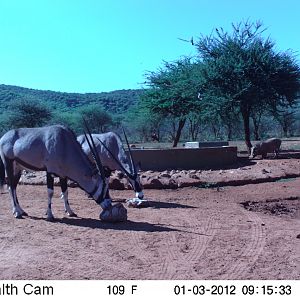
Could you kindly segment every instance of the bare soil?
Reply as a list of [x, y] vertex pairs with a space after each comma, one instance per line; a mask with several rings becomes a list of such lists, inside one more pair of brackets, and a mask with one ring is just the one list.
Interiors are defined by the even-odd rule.
[[[77, 219], [68, 217], [64, 214], [63, 202], [59, 199], [60, 189], [56, 187], [53, 204], [53, 211], [56, 218], [56, 222], [47, 222], [45, 214], [47, 203], [47, 190], [45, 185], [31, 185], [28, 177], [18, 188], [18, 194], [21, 207], [30, 215], [22, 219], [15, 219], [12, 215], [8, 193], [4, 191], [0, 196], [0, 279], [137, 279], [291, 279], [300, 279], [300, 158], [283, 158], [279, 159], [256, 160], [251, 163], [243, 163], [224, 170], [188, 171], [144, 172], [145, 198], [149, 200], [148, 208], [128, 208], [124, 201], [134, 196], [131, 190], [112, 190], [111, 195], [115, 201], [123, 202], [128, 210], [128, 222], [111, 224], [99, 220], [100, 207], [78, 188], [69, 188], [70, 206], [78, 215]], [[159, 189], [151, 189], [151, 181], [164, 183]], [[31, 175], [34, 180], [38, 175]]]

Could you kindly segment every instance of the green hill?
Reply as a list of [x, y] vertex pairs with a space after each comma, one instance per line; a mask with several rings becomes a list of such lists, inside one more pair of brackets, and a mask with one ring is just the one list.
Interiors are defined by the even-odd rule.
[[21, 87], [8, 85], [0, 84], [0, 106], [2, 109], [8, 107], [12, 101], [27, 99], [38, 100], [60, 110], [67, 110], [70, 108], [75, 108], [90, 104], [99, 104], [107, 111], [113, 114], [120, 114], [129, 109], [132, 105], [136, 104], [142, 91], [143, 90], [118, 90], [110, 92], [92, 93], [73, 93], [57, 92], [46, 90], [40, 90]]

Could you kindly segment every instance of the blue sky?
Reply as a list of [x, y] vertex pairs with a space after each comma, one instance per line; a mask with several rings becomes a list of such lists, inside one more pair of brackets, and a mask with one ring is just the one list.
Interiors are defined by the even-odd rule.
[[252, 21], [261, 20], [268, 29], [266, 33], [276, 42], [277, 49], [283, 51], [290, 48], [300, 54], [300, 40], [299, 36], [300, 20], [300, 0], [136, 0], [0, 0], [0, 34], [1, 38], [0, 59], [0, 84], [16, 85], [30, 88], [68, 92], [100, 92], [121, 89], [140, 88], [145, 80], [145, 72], [155, 71], [162, 65], [162, 61], [173, 61], [184, 55], [196, 55], [195, 48], [190, 44], [182, 41], [177, 38], [190, 39], [192, 35], [196, 41], [201, 34], [209, 35], [215, 27], [222, 27], [226, 30], [230, 30], [231, 24], [248, 19]]

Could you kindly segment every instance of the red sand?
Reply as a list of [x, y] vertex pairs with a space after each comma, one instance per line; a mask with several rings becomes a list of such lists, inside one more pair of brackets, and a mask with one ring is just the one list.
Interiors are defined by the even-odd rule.
[[[84, 192], [77, 188], [70, 188], [70, 204], [78, 218], [69, 218], [64, 215], [63, 204], [59, 197], [60, 189], [56, 186], [53, 204], [53, 212], [57, 222], [46, 222], [47, 192], [46, 186], [22, 185], [18, 186], [18, 195], [21, 206], [30, 216], [23, 219], [15, 219], [12, 215], [8, 193], [0, 194], [0, 279], [172, 279], [300, 279], [300, 178], [285, 181], [212, 188], [187, 187], [178, 189], [145, 189], [145, 198], [151, 201], [148, 208], [128, 208], [128, 222], [114, 224], [104, 223], [99, 220], [100, 207], [92, 200], [88, 199]], [[285, 167], [285, 175], [290, 171], [295, 174], [295, 166], [299, 166], [299, 159], [291, 159], [287, 162], [283, 160], [264, 160], [253, 166], [248, 166], [238, 178], [256, 178], [258, 165], [262, 174], [277, 174], [277, 168]], [[223, 174], [225, 179], [237, 170], [205, 171], [206, 181], [216, 182], [217, 174]], [[110, 193], [115, 201], [123, 201], [134, 196], [131, 190], [114, 190]], [[185, 181], [183, 176], [181, 182]]]

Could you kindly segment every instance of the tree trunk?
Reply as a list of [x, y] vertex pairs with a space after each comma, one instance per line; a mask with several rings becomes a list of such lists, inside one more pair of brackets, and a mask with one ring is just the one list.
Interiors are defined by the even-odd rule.
[[196, 141], [199, 133], [200, 127], [200, 123], [199, 118], [195, 117], [193, 118], [191, 117], [187, 120], [189, 120], [189, 134], [192, 141]]
[[196, 141], [197, 139], [198, 132], [198, 128], [196, 122], [194, 124], [191, 120], [190, 122], [190, 126], [189, 128], [190, 136], [192, 141]]
[[254, 123], [254, 130], [253, 128], [254, 132], [253, 131], [254, 135], [254, 139], [256, 140], [260, 140], [259, 131], [257, 130], [259, 130], [257, 125], [258, 124]]
[[258, 128], [256, 127], [254, 127], [254, 139], [256, 140], [260, 140], [260, 137], [258, 132]]
[[252, 117], [253, 123], [254, 136], [255, 140], [260, 140], [259, 130], [260, 122], [260, 118], [256, 119], [255, 117]]
[[243, 112], [242, 110], [242, 115], [244, 127], [245, 141], [246, 147], [247, 145], [248, 152], [250, 155], [252, 144], [251, 145], [250, 130], [250, 114], [248, 110], [246, 108]]
[[283, 133], [283, 137], [287, 138], [288, 136], [288, 127], [289, 127], [287, 123], [286, 125], [285, 121], [282, 126]]
[[229, 124], [227, 124], [227, 137], [228, 141], [232, 140], [232, 126]]
[[173, 147], [177, 147], [177, 145], [179, 141], [183, 127], [184, 127], [186, 121], [185, 117], [184, 119], [180, 119], [179, 122], [175, 137], [173, 143]]
[[217, 140], [218, 138], [218, 131], [217, 127], [213, 124], [211, 124], [212, 130], [214, 135], [214, 139]]

